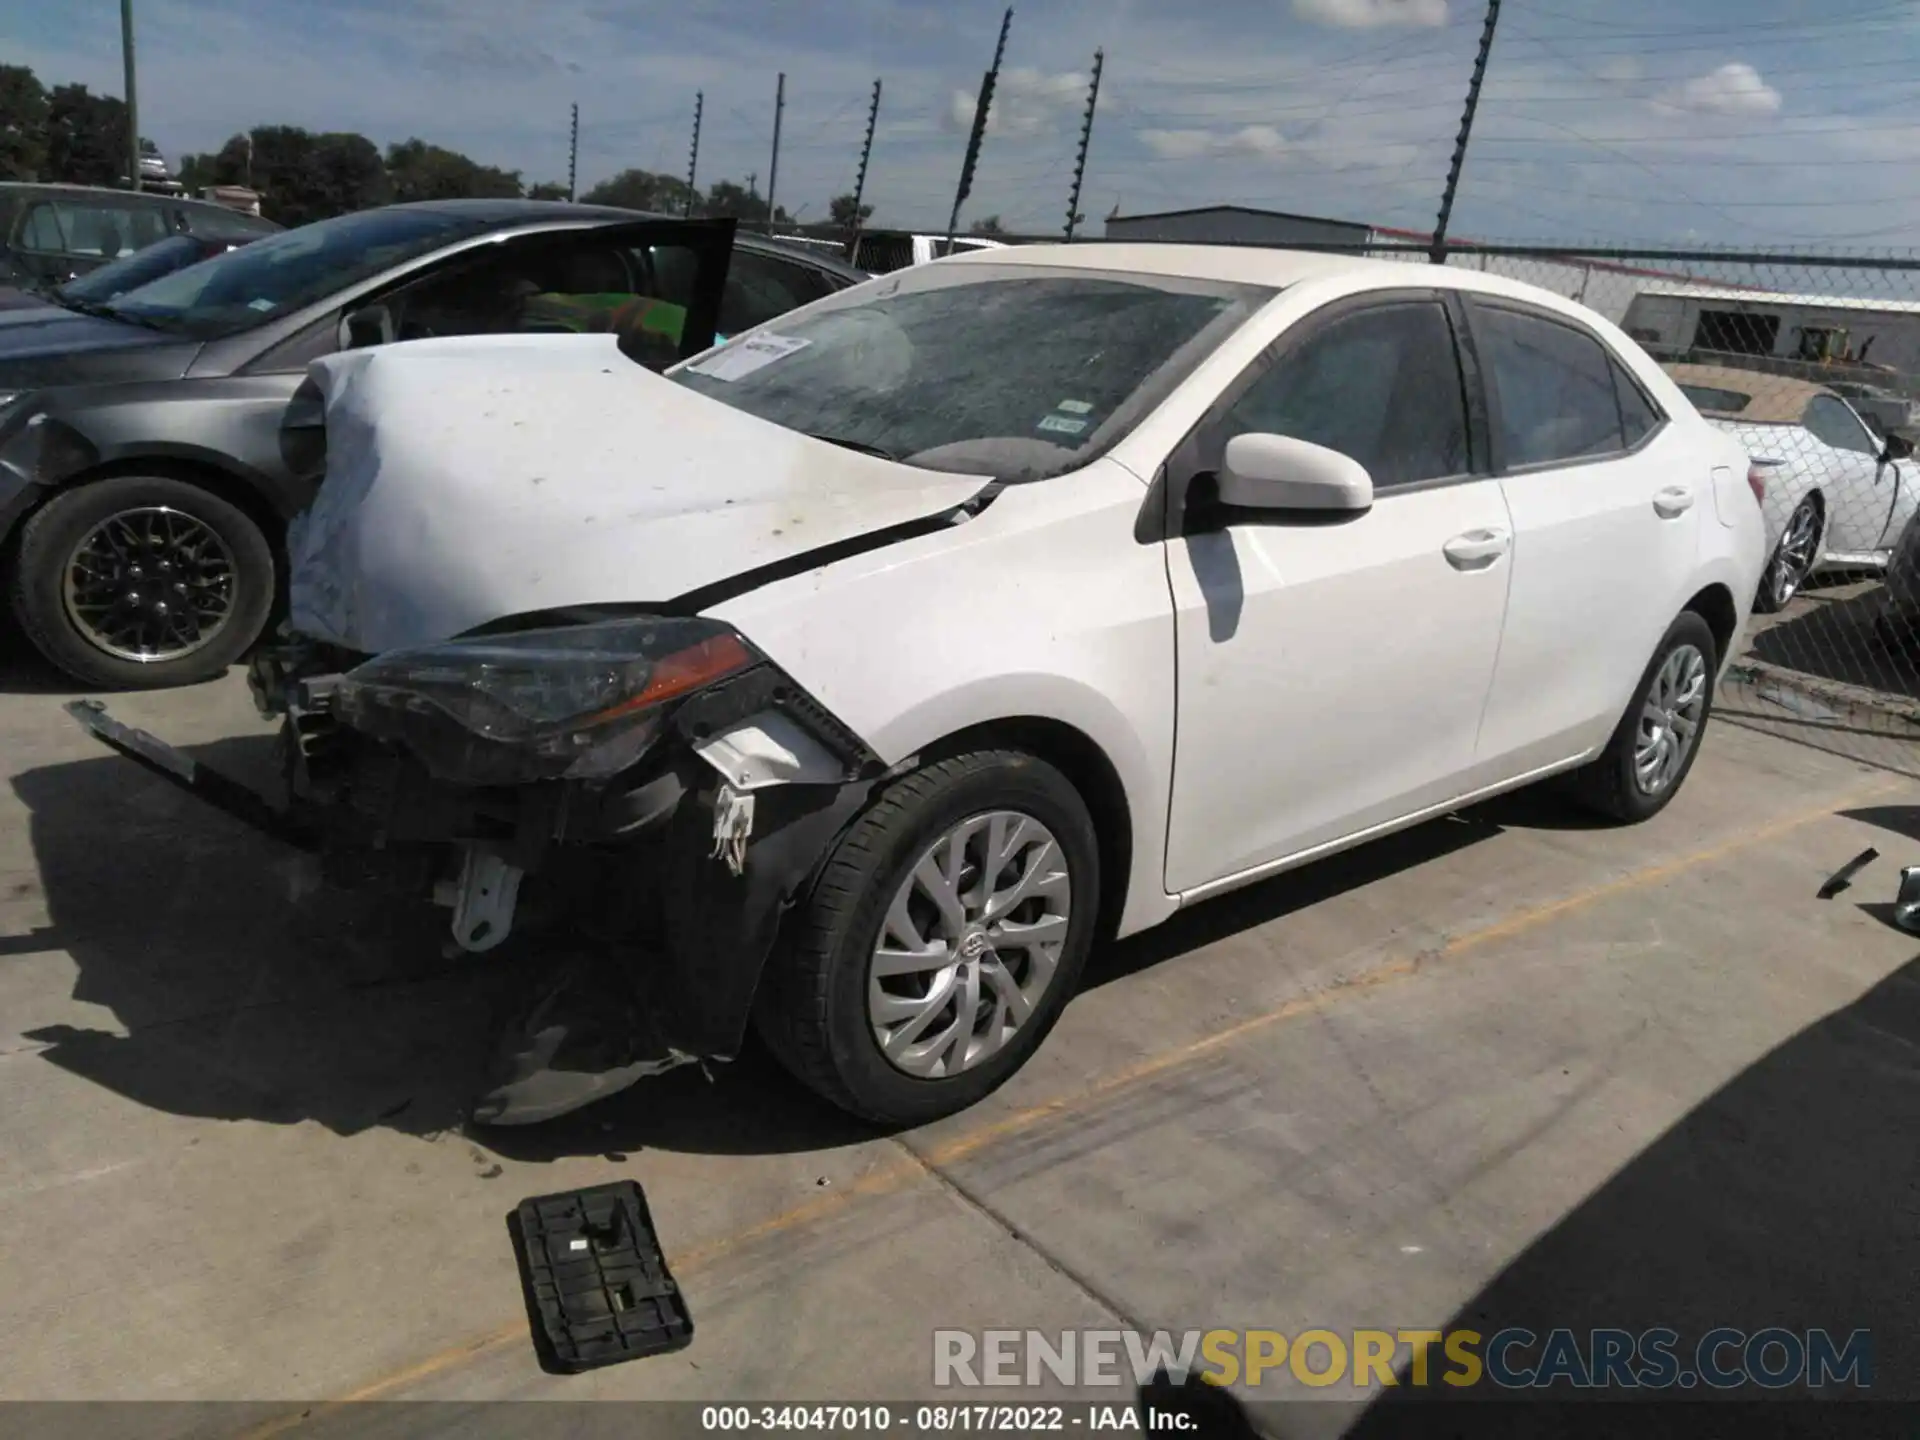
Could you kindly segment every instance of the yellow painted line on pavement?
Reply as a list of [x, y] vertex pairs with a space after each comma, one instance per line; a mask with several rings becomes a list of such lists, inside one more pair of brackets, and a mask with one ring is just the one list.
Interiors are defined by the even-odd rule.
[[[1561, 899], [1532, 907], [1451, 938], [1436, 950], [1378, 965], [1195, 1040], [1146, 1058], [1066, 1097], [1020, 1109], [920, 1153], [925, 1165], [940, 1166], [966, 1159], [988, 1146], [1094, 1104], [1121, 1089], [1149, 1080], [1268, 1028], [1409, 977], [1432, 964], [1526, 932], [1603, 901], [1637, 891], [1911, 786], [1903, 781], [1884, 783], [1785, 817], [1722, 842], [1643, 868]], [[924, 1177], [923, 1164], [906, 1161], [877, 1168], [843, 1189], [784, 1211], [767, 1220], [689, 1250], [672, 1261], [675, 1271], [690, 1274], [749, 1244], [828, 1217], [861, 1198], [895, 1192]], [[244, 1432], [242, 1440], [269, 1440], [307, 1421], [350, 1405], [385, 1398], [479, 1356], [528, 1339], [523, 1319], [442, 1351], [352, 1391]]]

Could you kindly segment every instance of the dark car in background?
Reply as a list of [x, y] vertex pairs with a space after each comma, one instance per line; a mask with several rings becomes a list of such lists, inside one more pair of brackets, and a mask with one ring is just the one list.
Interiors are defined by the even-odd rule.
[[82, 312], [200, 261], [218, 256], [256, 236], [237, 239], [207, 239], [179, 233], [60, 285], [39, 284], [31, 288], [0, 286], [0, 310], [55, 306]]
[[177, 234], [231, 244], [279, 232], [283, 227], [271, 221], [216, 204], [169, 195], [59, 184], [0, 183], [0, 283], [25, 289], [58, 285]]
[[[733, 220], [679, 220], [569, 203], [473, 200], [386, 206], [282, 232], [80, 311], [44, 308], [0, 313], [0, 585], [15, 623], [48, 660], [87, 687], [159, 687], [211, 679], [250, 649], [269, 619], [281, 587], [284, 526], [310, 499], [324, 458], [325, 432], [305, 376], [312, 360], [347, 349], [434, 336], [589, 331], [618, 335], [618, 358], [656, 368], [866, 278], [843, 262], [735, 231]], [[636, 466], [644, 462], [648, 437], [634, 436]]]

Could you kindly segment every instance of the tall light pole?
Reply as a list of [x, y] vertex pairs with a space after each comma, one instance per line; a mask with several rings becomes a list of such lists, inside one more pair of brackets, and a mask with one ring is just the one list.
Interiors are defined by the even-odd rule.
[[137, 191], [141, 188], [138, 108], [137, 104], [135, 43], [132, 0], [121, 0], [125, 103], [128, 130], [127, 149], [130, 188]]
[[769, 234], [773, 233], [775, 216], [775, 199], [783, 113], [784, 109], [784, 71], [778, 76], [767, 203], [768, 207], [767, 229]]

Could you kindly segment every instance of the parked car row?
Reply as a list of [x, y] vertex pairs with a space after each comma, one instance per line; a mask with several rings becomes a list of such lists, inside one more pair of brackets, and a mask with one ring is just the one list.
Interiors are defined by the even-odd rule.
[[0, 285], [31, 289], [55, 286], [178, 234], [221, 245], [241, 244], [281, 231], [279, 224], [216, 204], [176, 196], [60, 184], [0, 183]]
[[1835, 387], [1734, 368], [1671, 363], [1666, 368], [1701, 413], [1741, 442], [1763, 483], [1769, 560], [1754, 605], [1769, 614], [1786, 606], [1810, 577], [1827, 570], [1885, 570], [1895, 543], [1920, 508], [1920, 472], [1910, 443], [1901, 436], [1877, 434]]
[[[23, 615], [53, 652], [91, 674], [206, 673], [264, 613], [273, 518], [301, 509], [285, 538], [290, 623], [253, 658], [254, 695], [282, 723], [289, 809], [244, 802], [201, 765], [94, 709], [77, 712], [95, 733], [182, 786], [319, 853], [335, 881], [376, 881], [449, 906], [454, 944], [487, 951], [541, 924], [576, 926], [600, 964], [541, 996], [472, 1113], [481, 1123], [540, 1121], [673, 1066], [736, 1056], [751, 1028], [803, 1083], [842, 1109], [887, 1125], [911, 1125], [980, 1100], [1022, 1066], [1071, 995], [1095, 942], [1159, 925], [1180, 908], [1482, 798], [1550, 777], [1621, 822], [1658, 814], [1684, 784], [1763, 571], [1766, 531], [1746, 454], [1668, 374], [1585, 307], [1466, 268], [1175, 245], [1045, 246], [966, 253], [855, 285], [830, 266], [806, 278], [819, 296], [784, 313], [733, 277], [825, 266], [714, 224], [474, 204], [373, 212], [290, 233], [183, 272], [114, 302], [155, 378], [67, 391], [28, 422], [0, 419], [0, 469], [53, 482], [24, 529]], [[119, 468], [133, 437], [168, 434], [227, 489], [151, 460]]]
[[106, 688], [184, 684], [216, 676], [253, 647], [284, 588], [284, 526], [311, 498], [317, 477], [318, 413], [295, 402], [312, 363], [329, 354], [425, 337], [597, 330], [618, 332], [630, 353], [657, 368], [861, 280], [861, 273], [832, 258], [734, 231], [733, 221], [676, 221], [600, 207], [521, 201], [454, 201], [380, 208], [285, 231], [114, 295], [54, 291], [55, 305], [0, 311], [0, 561], [11, 617], [49, 661], [85, 685]]

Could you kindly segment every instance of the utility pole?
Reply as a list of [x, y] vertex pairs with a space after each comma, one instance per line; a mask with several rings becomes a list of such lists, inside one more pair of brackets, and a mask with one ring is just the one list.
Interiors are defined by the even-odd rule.
[[129, 166], [129, 187], [136, 191], [141, 189], [141, 177], [138, 108], [137, 104], [135, 42], [132, 0], [121, 0], [125, 102], [128, 132], [127, 139], [127, 154]]
[[1064, 240], [1072, 242], [1080, 215], [1079, 210], [1082, 188], [1096, 108], [1104, 57], [1102, 49], [1096, 49], [1092, 70], [1089, 95], [1083, 121], [1071, 189]]
[[882, 91], [882, 79], [876, 78], [873, 88], [865, 134], [858, 164], [855, 189], [853, 193], [853, 221], [848, 253], [850, 258], [857, 246], [862, 227], [861, 208], [865, 182], [874, 140]]
[[1446, 263], [1447, 232], [1499, 16], [1500, 0], [1488, 0], [1485, 22], [1468, 89], [1463, 116], [1446, 181], [1429, 260], [1437, 265]]
[[767, 230], [770, 235], [774, 229], [775, 201], [782, 118], [784, 107], [784, 71], [778, 75], [772, 149], [769, 178]]
[[1010, 29], [1013, 7], [1009, 6], [1004, 13], [992, 64], [984, 76], [977, 99], [975, 113], [947, 229], [944, 253], [951, 254], [961, 208], [970, 193], [974, 174]]
[[568, 199], [571, 203], [576, 200], [577, 161], [579, 132], [579, 108], [576, 101], [571, 108], [572, 113], [570, 143], [568, 177]]
[[693, 123], [684, 217], [691, 217], [696, 192], [697, 163], [699, 150], [703, 107], [703, 92], [697, 92]]

